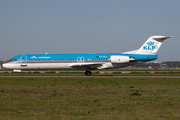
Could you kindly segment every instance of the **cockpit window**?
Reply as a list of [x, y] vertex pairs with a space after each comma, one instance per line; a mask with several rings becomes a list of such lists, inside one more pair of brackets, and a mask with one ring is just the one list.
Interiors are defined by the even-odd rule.
[[11, 61], [17, 61], [17, 59], [16, 58], [12, 58], [12, 59], [9, 60]]

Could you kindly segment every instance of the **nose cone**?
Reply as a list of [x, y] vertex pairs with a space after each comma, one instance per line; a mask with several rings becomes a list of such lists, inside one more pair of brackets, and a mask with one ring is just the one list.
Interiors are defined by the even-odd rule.
[[11, 69], [12, 67], [12, 65], [7, 63], [5, 63], [1, 66], [4, 68]]
[[6, 68], [7, 65], [6, 64], [2, 64], [2, 67], [5, 68]]

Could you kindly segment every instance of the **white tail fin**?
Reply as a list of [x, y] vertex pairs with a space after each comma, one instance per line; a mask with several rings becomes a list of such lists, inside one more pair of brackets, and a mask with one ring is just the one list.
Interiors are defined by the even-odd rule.
[[157, 53], [157, 52], [161, 45], [164, 40], [173, 37], [171, 36], [172, 37], [160, 36], [151, 36], [141, 47], [136, 53], [139, 54], [153, 54]]

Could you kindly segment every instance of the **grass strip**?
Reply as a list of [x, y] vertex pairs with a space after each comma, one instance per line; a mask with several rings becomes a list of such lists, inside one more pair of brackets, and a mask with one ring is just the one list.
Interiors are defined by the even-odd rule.
[[83, 119], [89, 120], [94, 119], [98, 120], [117, 119], [129, 119], [148, 120], [157, 119], [162, 120], [167, 119], [180, 120], [180, 98], [179, 94], [180, 90], [180, 78], [95, 78], [91, 77], [85, 78], [74, 77], [70, 78], [35, 78], [31, 77], [27, 78], [22, 78], [6, 77], [4, 78], [0, 78], [0, 119], [24, 119], [28, 120], [33, 119]]

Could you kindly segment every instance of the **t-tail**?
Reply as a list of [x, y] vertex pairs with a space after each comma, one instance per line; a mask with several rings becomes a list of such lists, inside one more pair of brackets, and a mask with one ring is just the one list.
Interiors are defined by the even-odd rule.
[[164, 36], [152, 36], [139, 48], [141, 49], [137, 50], [136, 54], [156, 54], [162, 44], [162, 42], [166, 39], [174, 37], [172, 36], [168, 37]]

